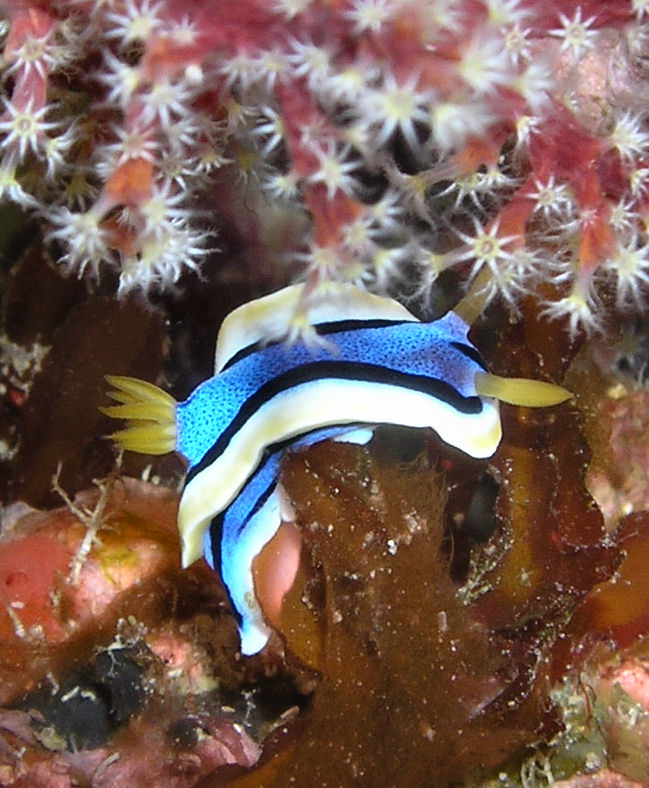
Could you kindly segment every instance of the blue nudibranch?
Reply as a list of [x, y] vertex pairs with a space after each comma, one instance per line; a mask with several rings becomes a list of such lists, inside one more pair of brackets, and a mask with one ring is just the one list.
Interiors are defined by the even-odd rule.
[[385, 424], [433, 428], [444, 441], [477, 458], [492, 456], [502, 436], [497, 400], [529, 406], [550, 406], [571, 397], [559, 386], [534, 380], [502, 378], [489, 374], [479, 353], [467, 336], [469, 327], [454, 311], [431, 323], [420, 322], [397, 301], [368, 294], [350, 285], [336, 285], [327, 300], [311, 308], [307, 316], [323, 341], [315, 347], [298, 343], [267, 342], [297, 309], [301, 296], [301, 286], [290, 287], [240, 307], [226, 318], [218, 335], [214, 377], [200, 384], [181, 404], [156, 386], [130, 377], [107, 376], [114, 389], [109, 395], [120, 404], [103, 409], [110, 417], [127, 419], [127, 427], [111, 436], [122, 448], [152, 454], [179, 451], [190, 465], [178, 512], [184, 567], [203, 556], [219, 572], [228, 591], [239, 626], [242, 654], [251, 655], [264, 648], [270, 633], [255, 593], [251, 563], [290, 515], [283, 511], [284, 496], [277, 482], [283, 451], [299, 449], [325, 439], [366, 442], [374, 425]]

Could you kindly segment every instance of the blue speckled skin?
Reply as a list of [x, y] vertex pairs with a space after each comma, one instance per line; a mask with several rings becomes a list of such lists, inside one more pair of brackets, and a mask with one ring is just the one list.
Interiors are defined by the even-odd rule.
[[451, 342], [471, 346], [467, 339], [468, 326], [454, 313], [448, 313], [444, 318], [432, 323], [402, 322], [371, 328], [355, 328], [327, 334], [332, 347], [311, 348], [301, 343], [292, 345], [276, 344], [261, 348], [235, 361], [216, 376], [199, 385], [185, 402], [177, 404], [177, 450], [188, 459], [190, 467], [196, 466], [235, 417], [252, 394], [281, 374], [307, 364], [325, 361], [372, 364], [402, 372], [440, 379], [449, 383], [464, 397], [475, 397], [475, 373], [484, 367], [454, 347]]
[[[254, 654], [266, 644], [269, 632], [256, 599], [252, 574], [252, 561], [278, 530], [282, 518], [277, 479], [284, 450], [299, 449], [320, 440], [355, 434], [363, 441], [368, 433], [357, 432], [358, 422], [318, 427], [319, 394], [309, 398], [309, 407], [314, 410], [314, 424], [291, 433], [290, 407], [284, 407], [283, 393], [328, 379], [342, 382], [328, 394], [340, 399], [343, 418], [347, 393], [344, 381], [367, 382], [367, 396], [375, 396], [372, 382], [409, 389], [422, 386], [428, 397], [443, 399], [460, 412], [479, 413], [483, 405], [475, 390], [475, 374], [485, 369], [476, 350], [467, 339], [468, 326], [454, 313], [450, 313], [434, 323], [382, 320], [348, 320], [317, 327], [326, 343], [313, 348], [302, 343], [247, 347], [232, 358], [220, 373], [197, 387], [186, 401], [177, 405], [177, 449], [190, 461], [186, 488], [188, 499], [193, 493], [190, 483], [218, 466], [226, 473], [231, 464], [216, 466], [237, 434], [271, 399], [280, 402], [280, 412], [289, 414], [286, 430], [274, 445], [262, 444], [262, 452], [239, 489], [232, 483], [230, 502], [222, 509], [215, 505], [203, 542], [204, 555], [212, 567], [219, 571], [228, 591], [239, 625], [243, 654]], [[409, 423], [393, 410], [378, 417], [385, 423]], [[227, 488], [228, 482], [220, 472], [209, 483]]]

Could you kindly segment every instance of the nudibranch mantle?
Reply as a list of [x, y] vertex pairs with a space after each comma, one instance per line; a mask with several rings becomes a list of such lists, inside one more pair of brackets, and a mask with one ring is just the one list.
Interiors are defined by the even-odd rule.
[[276, 342], [265, 344], [263, 340], [285, 327], [302, 299], [300, 287], [288, 288], [238, 308], [224, 322], [217, 341], [215, 376], [199, 385], [185, 401], [177, 404], [170, 396], [150, 384], [128, 378], [108, 377], [115, 390], [110, 395], [122, 404], [104, 409], [110, 416], [128, 419], [127, 428], [113, 436], [124, 448], [151, 453], [178, 450], [190, 465], [178, 512], [184, 567], [204, 555], [226, 584], [238, 621], [244, 654], [254, 654], [265, 645], [270, 631], [256, 600], [251, 563], [277, 531], [283, 518], [282, 491], [277, 481], [283, 451], [298, 449], [328, 438], [367, 441], [371, 427], [382, 424], [433, 428], [445, 442], [479, 459], [493, 455], [502, 437], [497, 399], [529, 405], [554, 405], [570, 395], [552, 383], [492, 377], [467, 335], [470, 327], [453, 311], [433, 323], [421, 322], [396, 301], [368, 294], [350, 285], [338, 285], [326, 300], [316, 304], [306, 316], [323, 341], [317, 344]]
[[411, 427], [432, 427], [448, 443], [478, 458], [493, 455], [501, 436], [497, 401], [478, 397], [474, 374], [485, 369], [466, 337], [468, 327], [453, 313], [434, 323], [375, 321], [345, 321], [320, 325], [319, 333], [326, 336], [335, 347], [310, 348], [303, 344], [266, 346], [237, 358], [218, 375], [199, 386], [186, 401], [177, 406], [177, 450], [189, 460], [190, 468], [179, 511], [179, 526], [183, 536], [185, 564], [201, 556], [202, 536], [213, 516], [232, 501], [268, 447], [324, 426], [393, 423]]

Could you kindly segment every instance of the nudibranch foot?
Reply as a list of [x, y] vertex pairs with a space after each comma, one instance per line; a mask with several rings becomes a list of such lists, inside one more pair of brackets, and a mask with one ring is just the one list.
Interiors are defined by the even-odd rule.
[[[251, 475], [230, 506], [213, 518], [204, 537], [204, 555], [209, 565], [219, 573], [227, 590], [240, 632], [242, 655], [256, 654], [266, 644], [271, 630], [266, 623], [263, 610], [268, 606], [258, 593], [253, 576], [253, 563], [278, 532], [282, 523], [294, 522], [295, 514], [281, 484], [277, 483], [282, 459], [286, 448], [297, 451], [324, 440], [330, 439], [364, 444], [371, 439], [373, 431], [370, 427], [337, 427], [314, 431], [298, 440], [274, 447]], [[282, 574], [280, 585], [284, 592], [290, 588], [298, 568], [299, 555], [292, 551], [275, 557], [283, 566], [273, 568], [277, 577]]]
[[214, 517], [204, 538], [204, 555], [209, 565], [219, 573], [226, 587], [238, 626], [241, 640], [241, 650], [244, 655], [255, 654], [264, 647], [271, 632], [265, 621], [255, 589], [253, 577], [253, 560], [277, 532], [282, 520], [282, 506], [276, 483], [282, 456], [281, 450], [271, 453], [250, 477], [247, 483], [228, 508]]

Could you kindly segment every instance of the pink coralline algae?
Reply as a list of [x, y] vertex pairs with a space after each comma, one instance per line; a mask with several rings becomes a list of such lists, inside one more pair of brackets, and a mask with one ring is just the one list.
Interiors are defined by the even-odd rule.
[[535, 293], [550, 316], [566, 318], [569, 330], [603, 328], [607, 309], [634, 309], [645, 303], [649, 261], [646, 221], [649, 204], [649, 134], [644, 113], [648, 91], [643, 78], [649, 9], [642, 0], [580, 3], [531, 0], [165, 0], [4, 1], [3, 97], [0, 196], [43, 218], [56, 259], [65, 270], [97, 280], [112, 273], [118, 291], [170, 289], [187, 270], [201, 275], [202, 262], [220, 245], [212, 228], [237, 193], [260, 212], [281, 209], [295, 227], [293, 248], [284, 248], [286, 275], [299, 272], [308, 280], [307, 293], [330, 280], [346, 280], [416, 298], [428, 309], [451, 268], [466, 287], [476, 280], [486, 297], [502, 296], [515, 307], [524, 294]]

